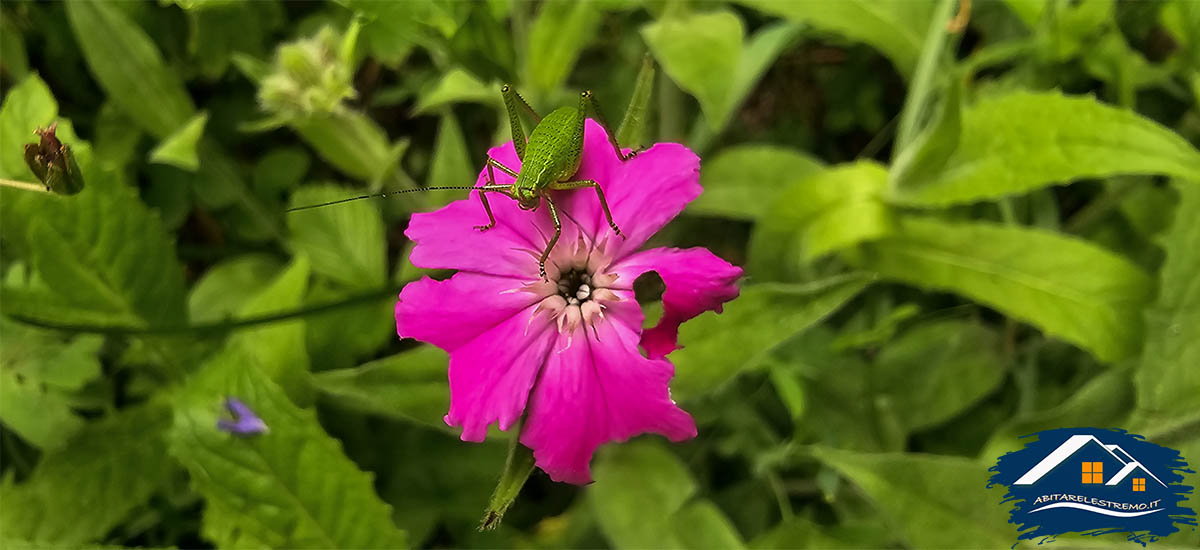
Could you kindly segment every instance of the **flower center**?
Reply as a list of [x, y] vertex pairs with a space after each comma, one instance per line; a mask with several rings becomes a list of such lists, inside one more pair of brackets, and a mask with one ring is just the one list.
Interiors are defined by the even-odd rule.
[[590, 274], [584, 269], [575, 268], [563, 273], [559, 278], [557, 284], [558, 295], [562, 296], [566, 300], [569, 305], [579, 305], [592, 299], [592, 279]]

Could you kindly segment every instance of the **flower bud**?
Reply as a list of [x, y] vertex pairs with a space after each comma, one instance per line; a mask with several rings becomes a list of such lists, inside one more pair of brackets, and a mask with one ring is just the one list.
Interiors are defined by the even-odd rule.
[[52, 192], [64, 195], [73, 195], [78, 193], [85, 187], [81, 171], [68, 146], [60, 142], [56, 136], [57, 122], [47, 128], [35, 130], [35, 135], [40, 136], [39, 142], [26, 144], [24, 151], [25, 162], [38, 179]]
[[263, 79], [258, 95], [260, 101], [266, 109], [286, 119], [293, 119], [334, 112], [345, 99], [353, 98], [355, 94], [352, 84], [353, 68], [352, 59], [342, 53], [346, 48], [345, 42], [352, 40], [356, 34], [354, 27], [343, 37], [339, 37], [335, 31], [327, 27], [322, 29], [313, 37], [301, 39], [282, 45], [277, 50], [271, 73]]

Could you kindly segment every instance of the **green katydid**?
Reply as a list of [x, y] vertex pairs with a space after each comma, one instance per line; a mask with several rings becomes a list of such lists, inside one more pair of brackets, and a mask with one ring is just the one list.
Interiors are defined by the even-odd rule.
[[[622, 152], [616, 138], [601, 114], [591, 91], [581, 92], [578, 107], [561, 107], [542, 117], [507, 83], [501, 89], [516, 153], [522, 164], [522, 170], [518, 172], [489, 156], [486, 161], [488, 184], [476, 187], [432, 187], [388, 192], [293, 208], [288, 212], [324, 206], [368, 198], [385, 197], [403, 193], [430, 190], [470, 190], [479, 192], [479, 198], [488, 217], [488, 223], [475, 228], [481, 231], [489, 230], [497, 224], [485, 193], [499, 193], [516, 200], [521, 210], [536, 210], [544, 200], [554, 225], [554, 233], [539, 257], [539, 276], [546, 279], [545, 263], [561, 234], [561, 224], [556, 206], [548, 192], [553, 190], [594, 189], [609, 225], [618, 236], [625, 238], [614, 221], [601, 186], [594, 180], [572, 180], [581, 165], [586, 114], [590, 108], [596, 120], [608, 135], [608, 139], [619, 158], [624, 161], [636, 156], [636, 151], [626, 154]], [[526, 141], [518, 110], [522, 110], [534, 120], [535, 126]], [[517, 179], [512, 184], [495, 184], [494, 167]]]

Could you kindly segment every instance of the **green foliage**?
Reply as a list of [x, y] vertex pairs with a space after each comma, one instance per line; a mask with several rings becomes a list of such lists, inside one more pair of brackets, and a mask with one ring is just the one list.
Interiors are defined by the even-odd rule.
[[982, 101], [962, 114], [961, 137], [957, 147], [936, 176], [914, 180], [908, 185], [894, 190], [896, 199], [907, 204], [938, 206], [989, 199], [1033, 190], [1043, 186], [1080, 179], [1129, 174], [1159, 174], [1193, 178], [1200, 173], [1200, 152], [1178, 135], [1134, 113], [1102, 104], [1091, 98], [1070, 97], [1055, 93], [1020, 92]]
[[170, 420], [169, 412], [163, 403], [157, 402], [131, 408], [91, 424], [82, 429], [61, 448], [46, 455], [28, 479], [14, 484], [10, 476], [0, 483], [0, 497], [5, 503], [0, 509], [0, 527], [6, 539], [63, 547], [97, 541], [120, 523], [137, 507], [144, 505], [151, 495], [164, 484], [172, 468], [163, 437]]
[[[197, 0], [118, 2], [4, 2], [0, 16], [0, 546], [18, 548], [108, 547], [863, 548], [1008, 547], [1017, 539], [998, 492], [986, 490], [987, 467], [1034, 431], [1080, 425], [1122, 428], [1199, 457], [1200, 189], [1200, 10], [1194, 2], [1034, 1], [974, 2], [965, 30], [948, 29], [953, 0], [650, 2], [630, 0], [520, 2]], [[543, 114], [593, 89], [624, 148], [678, 141], [701, 156], [701, 195], [645, 246], [702, 247], [745, 269], [738, 298], [680, 325], [670, 394], [696, 421], [698, 437], [675, 445], [653, 434], [603, 445], [592, 462], [595, 483], [582, 488], [550, 482], [519, 445], [506, 475], [505, 453], [515, 434], [491, 429], [487, 444], [467, 444], [444, 421], [451, 393], [444, 350], [396, 337], [393, 307], [402, 283], [453, 274], [411, 265], [408, 217], [467, 197], [463, 192], [412, 193], [290, 213], [288, 208], [416, 187], [472, 185], [488, 149], [509, 140], [500, 83], [514, 84]], [[77, 195], [46, 193], [23, 159], [23, 147], [53, 123], [87, 183]], [[238, 437], [217, 428], [229, 396], [245, 401], [270, 427], [266, 433]], [[649, 275], [629, 283], [651, 326], [663, 315], [660, 281]], [[508, 507], [496, 530], [476, 531], [500, 478], [495, 508]], [[1186, 529], [1155, 544], [1195, 549], [1200, 534]], [[1106, 548], [1117, 540], [1103, 535], [1059, 543]], [[663, 203], [646, 196], [645, 216]]]
[[[205, 516], [207, 534], [223, 538], [213, 541], [222, 546], [249, 540], [275, 547], [312, 546], [370, 548], [395, 548], [405, 546], [405, 534], [392, 525], [390, 508], [377, 497], [371, 486], [371, 476], [362, 472], [343, 454], [340, 444], [325, 433], [312, 414], [293, 405], [281, 389], [260, 370], [254, 358], [230, 351], [215, 356], [176, 398], [174, 420], [169, 436], [171, 454], [191, 471], [193, 484], [212, 509]], [[250, 406], [269, 426], [268, 433], [241, 438], [216, 429], [224, 398], [234, 395]]]
[[1053, 335], [1081, 346], [1107, 362], [1124, 359], [1136, 353], [1144, 333], [1138, 315], [1154, 288], [1147, 274], [1127, 260], [1086, 242], [1044, 231], [978, 223], [951, 223], [923, 217], [904, 218], [896, 235], [865, 246], [862, 265], [887, 277], [923, 287], [957, 292], [1030, 323]]

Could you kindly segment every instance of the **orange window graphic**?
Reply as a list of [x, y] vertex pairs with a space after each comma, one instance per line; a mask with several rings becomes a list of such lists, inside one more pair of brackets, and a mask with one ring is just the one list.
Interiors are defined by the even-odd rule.
[[1133, 478], [1133, 492], [1145, 492], [1145, 478]]
[[1103, 466], [1102, 462], [1082, 462], [1082, 484], [1099, 484], [1103, 483]]

